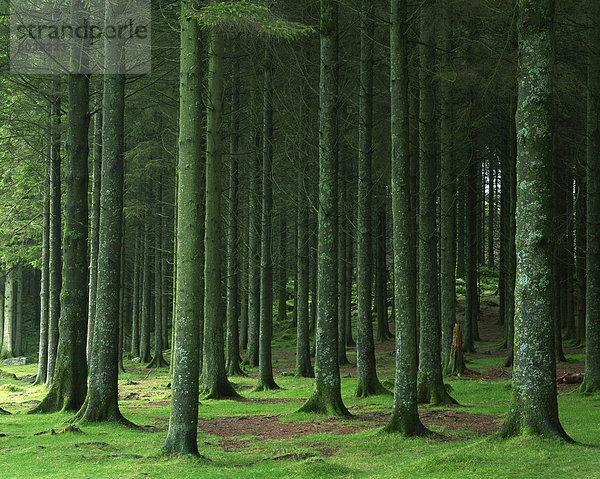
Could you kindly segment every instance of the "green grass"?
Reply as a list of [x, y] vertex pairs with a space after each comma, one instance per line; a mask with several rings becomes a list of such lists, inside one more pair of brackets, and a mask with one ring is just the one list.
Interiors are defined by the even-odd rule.
[[[198, 436], [200, 450], [207, 460], [161, 456], [160, 452], [168, 424], [170, 389], [167, 369], [150, 373], [138, 364], [126, 362], [127, 373], [120, 378], [120, 403], [124, 416], [144, 428], [143, 432], [107, 424], [81, 426], [82, 433], [59, 433], [66, 425], [71, 414], [27, 415], [26, 411], [45, 394], [44, 386], [30, 386], [28, 382], [0, 375], [0, 405], [14, 414], [0, 417], [0, 478], [63, 478], [69, 476], [80, 478], [311, 477], [510, 478], [587, 478], [600, 477], [600, 395], [583, 395], [573, 392], [559, 394], [560, 418], [566, 430], [579, 443], [572, 445], [529, 437], [501, 441], [475, 434], [467, 423], [458, 431], [449, 420], [433, 427], [444, 437], [436, 440], [408, 439], [381, 434], [379, 425], [372, 421], [374, 416], [385, 419], [391, 410], [392, 397], [381, 396], [359, 399], [352, 396], [356, 387], [355, 373], [341, 381], [344, 401], [356, 418], [332, 420], [321, 416], [295, 412], [312, 391], [312, 380], [280, 374], [286, 369], [276, 368], [276, 380], [282, 389], [276, 391], [254, 392], [256, 370], [250, 370], [251, 377], [233, 378], [234, 385], [247, 401], [217, 401], [200, 399], [199, 419], [218, 421], [237, 416], [278, 416], [282, 428], [310, 423], [339, 427], [352, 434], [318, 433], [265, 439], [255, 430], [237, 432], [226, 440], [202, 430], [202, 421]], [[422, 407], [421, 412], [436, 411], [491, 415], [500, 423], [510, 404], [511, 390], [509, 381], [452, 378], [448, 382], [460, 406], [449, 408]], [[470, 358], [469, 367], [478, 371], [485, 371], [500, 365], [502, 357], [476, 355]], [[379, 351], [381, 379], [393, 380], [393, 355], [388, 353], [389, 345]], [[276, 341], [281, 364], [289, 364], [290, 354], [281, 350], [290, 346], [289, 331], [283, 330]], [[1, 368], [20, 377], [36, 374], [36, 365]], [[581, 362], [583, 354], [579, 351], [569, 357], [571, 364]], [[481, 344], [482, 351], [490, 344]], [[52, 428], [57, 434], [46, 433]]]

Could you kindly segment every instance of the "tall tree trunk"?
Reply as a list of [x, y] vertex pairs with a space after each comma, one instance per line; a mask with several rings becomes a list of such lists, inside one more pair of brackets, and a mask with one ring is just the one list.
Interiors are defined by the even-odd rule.
[[[44, 179], [43, 212], [42, 247], [40, 291], [40, 328], [38, 356], [38, 371], [33, 385], [44, 384], [47, 377], [48, 345], [49, 291], [49, 241], [50, 219], [50, 184], [49, 180], [50, 154], [49, 154], [46, 162]], [[0, 348], [2, 341], [2, 332], [0, 332]], [[50, 144], [49, 153], [51, 149]], [[0, 317], [0, 324], [2, 319]]]
[[22, 340], [23, 326], [23, 266], [19, 263], [16, 267], [16, 284], [15, 299], [14, 332], [14, 352], [15, 356], [21, 356], [23, 352]]
[[94, 121], [93, 156], [92, 192], [91, 196], [92, 200], [90, 224], [90, 257], [89, 280], [89, 297], [88, 314], [87, 337], [86, 356], [88, 363], [91, 361], [91, 353], [93, 341], [94, 325], [96, 314], [96, 306], [98, 263], [99, 235], [100, 207], [101, 171], [102, 155], [102, 112], [97, 112]]
[[239, 327], [239, 275], [239, 227], [238, 223], [239, 211], [239, 163], [238, 159], [240, 134], [240, 118], [239, 114], [240, 102], [240, 86], [237, 66], [233, 64], [231, 105], [232, 125], [230, 152], [230, 158], [228, 212], [227, 257], [227, 308], [226, 313], [227, 319], [227, 362], [226, 367], [228, 376], [245, 375], [240, 366]]
[[519, 259], [517, 270], [514, 361], [512, 407], [499, 434], [503, 437], [530, 434], [569, 439], [559, 422], [556, 392], [552, 313], [552, 238], [553, 232], [552, 213], [553, 95], [552, 83], [554, 67], [553, 30], [554, 0], [519, 0], [519, 65], [518, 82], [519, 88], [516, 121], [518, 155], [517, 160], [517, 219], [516, 246]]
[[[278, 296], [277, 300], [278, 306], [278, 323], [283, 326], [287, 320], [287, 285], [288, 273], [287, 269], [288, 255], [286, 250], [287, 248], [287, 223], [282, 207], [282, 210], [279, 215], [278, 223], [279, 223], [278, 247], [277, 288]], [[296, 327], [296, 321], [292, 320], [292, 327]], [[295, 257], [291, 253], [290, 251], [290, 256]]]
[[495, 202], [495, 161], [493, 156], [490, 156], [488, 161], [489, 167], [488, 211], [488, 227], [487, 231], [488, 239], [487, 237], [488, 247], [488, 267], [493, 268], [495, 267], [494, 246], [494, 239], [495, 211], [496, 207]]
[[172, 346], [173, 384], [168, 435], [161, 449], [166, 453], [199, 456], [197, 443], [200, 358], [198, 351], [202, 346], [199, 333], [202, 311], [201, 307], [202, 269], [202, 220], [201, 215], [203, 167], [201, 141], [201, 115], [198, 107], [202, 97], [201, 71], [202, 51], [200, 44], [200, 26], [194, 18], [187, 16], [188, 10], [198, 8], [197, 0], [183, 0], [181, 6], [180, 88], [178, 179], [177, 186], [176, 269], [177, 280], [175, 285], [174, 338]]
[[[452, 65], [450, 53], [442, 53], [441, 65], [440, 106], [441, 110], [440, 139], [441, 172], [440, 181], [441, 188], [440, 199], [441, 225], [441, 257], [440, 262], [441, 284], [441, 310], [442, 364], [444, 368], [448, 365], [452, 347], [452, 337], [454, 326], [456, 322], [456, 284], [455, 280], [456, 260], [456, 187], [453, 148], [453, 103], [452, 86], [450, 82]], [[451, 52], [451, 40], [452, 29], [450, 17], [449, 6], [440, 4], [441, 49], [445, 52]]]
[[360, 72], [359, 127], [358, 179], [358, 210], [357, 219], [358, 241], [357, 261], [358, 281], [357, 285], [358, 301], [357, 336], [357, 388], [355, 393], [356, 397], [366, 397], [373, 394], [390, 393], [380, 384], [376, 370], [375, 349], [373, 333], [371, 300], [372, 294], [372, 271], [371, 262], [372, 240], [372, 185], [373, 115], [373, 41], [375, 30], [373, 19], [373, 3], [369, 0], [361, 0], [361, 49]]
[[[120, 412], [118, 404], [118, 364], [122, 245], [123, 235], [124, 131], [125, 75], [112, 73], [104, 75], [102, 133], [103, 137], [99, 218], [97, 272], [97, 299], [90, 367], [89, 384], [85, 402], [75, 418], [84, 423], [92, 422], [111, 421], [129, 424]], [[121, 49], [116, 42], [105, 39], [105, 70], [110, 71], [122, 71]], [[107, 1], [105, 9], [105, 24], [110, 26], [123, 7]]]
[[62, 280], [62, 257], [61, 194], [61, 137], [60, 133], [61, 113], [61, 98], [59, 94], [60, 86], [59, 81], [52, 81], [52, 89], [54, 94], [51, 105], [51, 147], [50, 170], [50, 228], [49, 247], [50, 251], [49, 266], [49, 319], [48, 342], [48, 360], [46, 385], [50, 386], [52, 382], [55, 368], [59, 334], [60, 299]]
[[434, 30], [436, 14], [435, 3], [429, 0], [423, 5], [420, 14], [420, 141], [419, 209], [419, 283], [420, 335], [418, 389], [418, 402], [427, 402], [432, 404], [457, 403], [446, 391], [442, 377], [439, 296], [437, 251], [436, 208], [436, 192], [437, 186], [435, 148], [435, 134], [436, 122], [434, 114], [435, 94], [432, 73], [434, 66]]
[[261, 188], [260, 173], [260, 159], [259, 155], [260, 141], [260, 134], [256, 133], [255, 139], [256, 151], [255, 157], [251, 161], [249, 179], [250, 183], [249, 190], [249, 248], [248, 252], [249, 258], [248, 289], [248, 335], [247, 356], [246, 361], [250, 367], [258, 366], [259, 340], [260, 316], [260, 242], [261, 234], [260, 201]]
[[273, 107], [273, 63], [271, 46], [270, 42], [266, 41], [265, 48], [265, 61], [263, 102], [263, 150], [262, 179], [263, 186], [262, 203], [261, 252], [260, 285], [260, 329], [259, 352], [259, 376], [258, 383], [255, 388], [256, 391], [279, 389], [273, 377], [271, 344], [272, 340], [273, 318], [273, 267], [272, 258], [273, 236], [273, 145], [274, 140]]
[[465, 237], [465, 259], [466, 301], [464, 348], [464, 352], [475, 352], [474, 341], [476, 337], [475, 331], [478, 315], [478, 278], [477, 233], [478, 197], [477, 188], [478, 162], [475, 157], [472, 120], [474, 104], [471, 91], [471, 101], [469, 107], [468, 126], [470, 137], [468, 141], [470, 151], [465, 182], [466, 186], [465, 196], [466, 210]]
[[226, 377], [224, 349], [224, 328], [226, 317], [222, 294], [222, 271], [223, 229], [221, 213], [221, 196], [222, 140], [223, 76], [224, 38], [222, 33], [214, 31], [210, 34], [208, 88], [206, 160], [205, 232], [204, 305], [205, 317], [204, 321], [203, 366], [203, 391], [206, 398], [215, 399], [238, 396]]
[[[164, 292], [162, 288], [163, 284], [162, 277], [162, 257], [163, 253], [162, 246], [162, 237], [167, 228], [163, 228], [163, 224], [162, 215], [158, 215], [155, 220], [154, 243], [154, 309], [154, 357], [147, 366], [149, 368], [159, 368], [169, 366], [163, 356], [163, 331], [162, 304]], [[162, 197], [163, 180], [164, 176], [162, 172], [159, 172], [156, 186], [154, 189], [155, 204], [160, 205]]]
[[338, 275], [337, 279], [338, 295], [337, 315], [338, 319], [337, 327], [338, 331], [337, 335], [338, 341], [338, 361], [339, 365], [345, 365], [350, 364], [347, 358], [346, 351], [346, 326], [345, 322], [346, 318], [347, 305], [345, 298], [347, 287], [346, 285], [348, 264], [346, 254], [346, 238], [347, 234], [346, 227], [347, 188], [346, 181], [347, 169], [344, 162], [338, 165], [338, 211], [337, 234], [337, 255], [338, 259], [337, 270]]
[[600, 388], [600, 279], [597, 274], [600, 267], [600, 237], [598, 233], [600, 225], [600, 5], [593, 1], [589, 3], [591, 27], [590, 32], [590, 58], [588, 66], [587, 130], [587, 206], [586, 276], [586, 346], [585, 377], [580, 391], [587, 392], [597, 392]]
[[132, 358], [139, 358], [140, 350], [140, 322], [141, 300], [141, 278], [143, 251], [143, 242], [141, 237], [140, 228], [136, 228], [135, 243], [133, 273], [133, 301], [132, 324], [131, 352], [130, 353]]
[[[88, 179], [89, 77], [81, 73], [84, 67], [79, 62], [82, 45], [73, 41], [71, 48], [71, 73], [69, 77], [69, 97], [67, 151], [67, 163], [64, 211], [65, 215], [65, 226], [63, 238], [63, 263], [58, 346], [50, 390], [42, 402], [30, 412], [52, 412], [64, 410], [78, 411], [85, 400], [87, 389], [86, 335], [87, 323], [88, 289], [88, 264], [87, 252], [88, 230]], [[83, 15], [83, 5], [77, 0], [71, 0], [71, 23], [80, 22]]]
[[296, 300], [298, 314], [297, 321], [297, 345], [295, 374], [301, 377], [314, 377], [314, 372], [311, 362], [310, 355], [309, 292], [309, 205], [307, 191], [308, 162], [304, 162], [301, 157], [299, 161], [298, 178], [298, 258], [297, 274], [298, 290]]
[[587, 216], [586, 211], [587, 193], [585, 160], [579, 159], [576, 168], [576, 220], [575, 225], [576, 247], [575, 269], [576, 271], [576, 303], [577, 325], [577, 340], [576, 345], [580, 346], [585, 343], [586, 317], [586, 242], [586, 226]]
[[414, 257], [416, 257], [416, 243], [410, 239], [416, 235], [411, 187], [409, 107], [408, 44], [407, 0], [391, 0], [390, 50], [391, 84], [392, 201], [394, 268], [394, 290], [396, 333], [396, 367], [393, 410], [385, 431], [398, 432], [405, 436], [416, 436], [429, 434], [420, 420], [417, 407], [417, 360], [416, 309], [416, 271]]
[[320, 122], [318, 227], [318, 304], [316, 334], [316, 350], [314, 390], [311, 396], [299, 411], [312, 412], [345, 416], [350, 414], [342, 401], [341, 392], [341, 383], [338, 360], [337, 321], [337, 226], [338, 217], [337, 198], [337, 174], [338, 160], [337, 147], [338, 137], [337, 114], [338, 90], [338, 5], [336, 0], [320, 0]]
[[152, 359], [150, 351], [151, 347], [151, 308], [152, 295], [151, 286], [151, 264], [152, 260], [150, 243], [152, 232], [147, 222], [144, 226], [143, 243], [145, 244], [143, 249], [144, 253], [142, 258], [141, 291], [140, 336], [140, 363], [149, 363]]

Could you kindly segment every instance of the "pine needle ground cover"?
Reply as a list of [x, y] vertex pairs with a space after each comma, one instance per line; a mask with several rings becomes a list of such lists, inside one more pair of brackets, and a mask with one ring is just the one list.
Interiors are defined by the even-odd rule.
[[[477, 343], [477, 354], [467, 356], [469, 369], [477, 372], [472, 376], [447, 380], [460, 406], [420, 407], [420, 415], [424, 424], [440, 434], [433, 440], [415, 439], [405, 440], [379, 432], [390, 415], [392, 396], [372, 396], [362, 400], [353, 397], [356, 387], [355, 369], [351, 366], [342, 368], [342, 396], [353, 416], [343, 420], [296, 412], [312, 391], [312, 380], [292, 377], [294, 357], [290, 329], [276, 332], [274, 367], [279, 391], [254, 392], [257, 371], [250, 370], [250, 376], [231, 380], [243, 399], [234, 401], [199, 400], [199, 447], [204, 459], [167, 458], [159, 454], [168, 426], [170, 387], [168, 369], [148, 370], [135, 363], [126, 362], [126, 372], [119, 380], [120, 407], [125, 417], [141, 428], [133, 429], [110, 425], [90, 425], [75, 429], [66, 427], [71, 414], [27, 415], [27, 411], [44, 396], [45, 387], [29, 385], [36, 365], [2, 367], [3, 372], [16, 374], [21, 380], [4, 375], [0, 378], [0, 406], [14, 414], [0, 417], [0, 478], [62, 478], [68, 475], [79, 478], [256, 477], [388, 477], [492, 478], [513, 477], [591, 478], [600, 476], [600, 395], [581, 395], [575, 391], [576, 385], [559, 385], [560, 420], [577, 443], [572, 445], [529, 437], [506, 441], [493, 439], [509, 407], [511, 393], [510, 370], [501, 366], [504, 353], [497, 348], [499, 326], [495, 324], [495, 314], [483, 314], [481, 323], [482, 341]], [[385, 386], [392, 387], [394, 352], [392, 341], [377, 344], [378, 373]], [[558, 374], [583, 370], [583, 350], [567, 349], [569, 362], [558, 365]], [[493, 312], [494, 302], [489, 301], [484, 312]]]

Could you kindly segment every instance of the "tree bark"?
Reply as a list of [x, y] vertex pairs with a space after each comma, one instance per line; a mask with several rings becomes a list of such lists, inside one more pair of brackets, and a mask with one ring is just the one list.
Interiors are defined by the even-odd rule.
[[552, 316], [552, 187], [553, 113], [554, 108], [552, 83], [554, 68], [553, 32], [554, 0], [519, 0], [519, 67], [518, 80], [519, 89], [516, 120], [517, 142], [517, 202], [516, 245], [519, 261], [517, 265], [514, 363], [513, 372], [513, 396], [511, 409], [499, 433], [502, 438], [525, 434], [545, 436], [570, 440], [559, 422], [556, 392], [556, 378]]

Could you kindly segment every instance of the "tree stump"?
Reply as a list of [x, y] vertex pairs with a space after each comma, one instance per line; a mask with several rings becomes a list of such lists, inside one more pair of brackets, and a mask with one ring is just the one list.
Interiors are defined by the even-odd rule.
[[446, 368], [446, 376], [460, 376], [467, 371], [464, 360], [463, 345], [463, 333], [462, 326], [456, 322], [453, 329], [453, 337], [451, 354], [449, 362]]

